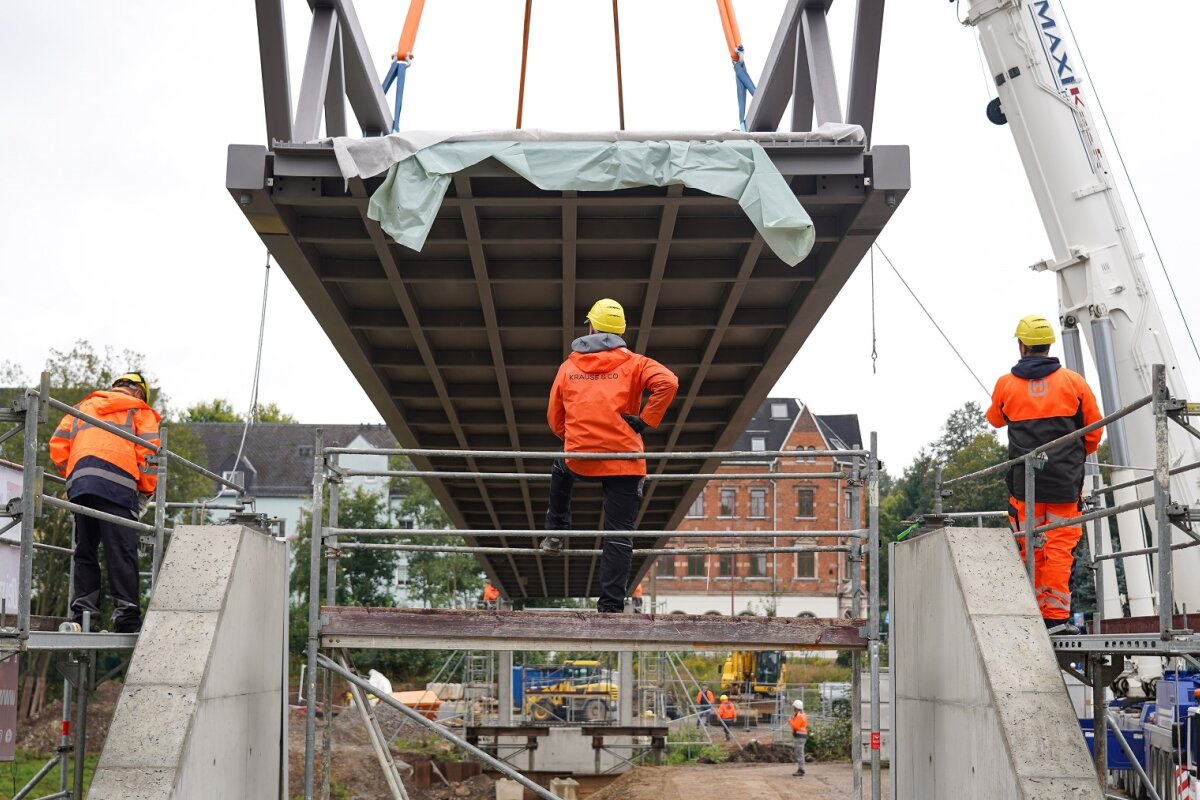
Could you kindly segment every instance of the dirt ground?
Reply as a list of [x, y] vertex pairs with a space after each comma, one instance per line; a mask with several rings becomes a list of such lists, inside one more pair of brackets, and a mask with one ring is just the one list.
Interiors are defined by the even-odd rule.
[[[632, 769], [605, 788], [591, 795], [587, 800], [701, 800], [705, 798], [752, 798], [756, 800], [844, 800], [849, 797], [852, 786], [852, 771], [849, 764], [815, 764], [808, 766], [805, 777], [793, 777], [794, 766], [790, 764], [748, 764], [727, 763], [716, 765], [688, 765], [668, 767], [640, 767]], [[888, 790], [886, 769], [883, 775], [883, 789]], [[869, 770], [864, 775], [864, 783], [869, 785]]]
[[[17, 729], [17, 746], [37, 753], [52, 753], [60, 744], [62, 717], [62, 701], [58, 700], [47, 705], [42, 712], [29, 720], [19, 722]], [[116, 681], [107, 681], [99, 686], [89, 700], [87, 707], [87, 752], [99, 752], [106, 737], [123, 684]]]

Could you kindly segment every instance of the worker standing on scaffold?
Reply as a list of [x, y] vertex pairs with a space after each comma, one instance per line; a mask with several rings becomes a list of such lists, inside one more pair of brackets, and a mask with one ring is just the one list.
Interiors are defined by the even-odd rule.
[[[642, 431], [658, 427], [678, 388], [678, 378], [667, 368], [650, 358], [631, 352], [621, 337], [627, 327], [623, 307], [613, 299], [601, 299], [588, 311], [588, 333], [572, 342], [570, 356], [560, 367], [550, 392], [547, 419], [554, 434], [563, 441], [565, 452], [644, 453]], [[603, 501], [603, 526], [605, 531], [633, 531], [647, 468], [643, 459], [609, 460], [559, 459], [553, 463], [546, 529], [551, 531], [571, 529], [571, 494], [576, 479], [601, 481]], [[600, 568], [600, 593], [596, 610], [606, 613], [623, 612], [632, 558], [632, 539], [627, 536], [606, 535], [604, 539]], [[564, 537], [547, 536], [540, 545], [547, 552], [560, 552]], [[643, 409], [641, 400], [646, 390], [651, 394]]]
[[[1023, 456], [1036, 448], [1102, 419], [1093, 393], [1082, 376], [1061, 366], [1058, 359], [1047, 355], [1056, 338], [1051, 324], [1043, 317], [1031, 315], [1021, 319], [1014, 335], [1019, 340], [1020, 361], [997, 381], [986, 419], [996, 428], [1008, 426], [1008, 458]], [[1082, 438], [1048, 451], [1044, 465], [1036, 470], [1034, 520], [1035, 527], [1071, 518], [1079, 515], [1085, 458], [1098, 448], [1103, 431], [1096, 429]], [[1083, 533], [1080, 526], [1069, 526], [1047, 531], [1044, 546], [1034, 552], [1034, 587], [1041, 614], [1051, 635], [1080, 633], [1070, 622], [1071, 595], [1069, 586], [1074, 550]], [[1025, 529], [1026, 509], [1024, 464], [1020, 462], [1009, 469], [1006, 478], [1011, 497], [1008, 512], [1014, 533]], [[1023, 561], [1026, 543], [1023, 536], [1018, 539]]]

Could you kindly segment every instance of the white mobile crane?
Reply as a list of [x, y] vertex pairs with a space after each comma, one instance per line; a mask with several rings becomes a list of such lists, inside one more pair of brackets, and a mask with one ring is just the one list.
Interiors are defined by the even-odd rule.
[[[1174, 397], [1190, 398], [1097, 130], [1084, 84], [1082, 64], [1067, 32], [1058, 0], [970, 0], [966, 24], [975, 28], [999, 96], [988, 108], [988, 118], [1011, 129], [1054, 254], [1032, 268], [1056, 273], [1066, 366], [1083, 373], [1082, 335], [1096, 365], [1104, 412], [1109, 413], [1151, 392], [1151, 364], [1165, 363], [1170, 391]], [[1156, 463], [1152, 409], [1146, 407], [1106, 428], [1113, 464], [1145, 468]], [[1154, 615], [1157, 598], [1149, 556], [1123, 558], [1130, 616]], [[1200, 609], [1200, 548], [1175, 551], [1175, 605]], [[1122, 550], [1138, 550], [1150, 545], [1142, 514], [1133, 511], [1117, 518]], [[1171, 467], [1200, 461], [1200, 448], [1194, 438], [1172, 425], [1170, 432]], [[1171, 501], [1194, 507], [1200, 492], [1196, 471], [1171, 478]], [[1104, 561], [1107, 591], [1102, 612], [1105, 619], [1122, 616], [1113, 560]], [[1150, 495], [1149, 483], [1116, 493], [1115, 505]], [[1139, 661], [1143, 681], [1157, 676], [1157, 661]], [[1114, 470], [1113, 486], [1139, 476], [1131, 469]], [[1181, 532], [1175, 531], [1176, 541], [1186, 541]]]

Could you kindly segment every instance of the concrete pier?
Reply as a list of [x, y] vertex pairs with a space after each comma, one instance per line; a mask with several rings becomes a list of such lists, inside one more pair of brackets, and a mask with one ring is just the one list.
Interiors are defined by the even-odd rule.
[[895, 756], [891, 765], [898, 798], [930, 800], [983, 797], [999, 800], [1104, 800], [1079, 727], [1012, 536], [1002, 529], [952, 528], [923, 535], [894, 547], [892, 569], [894, 601], [891, 625], [892, 675], [896, 683]]

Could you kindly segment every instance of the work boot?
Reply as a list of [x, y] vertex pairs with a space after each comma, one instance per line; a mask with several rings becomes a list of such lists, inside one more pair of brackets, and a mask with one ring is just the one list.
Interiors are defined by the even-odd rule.
[[543, 537], [540, 546], [541, 550], [550, 553], [558, 553], [562, 551], [563, 545], [563, 541], [562, 537], [553, 536]]
[[1045, 618], [1043, 620], [1048, 632], [1052, 636], [1071, 636], [1080, 635], [1081, 631], [1067, 619], [1053, 619]]

